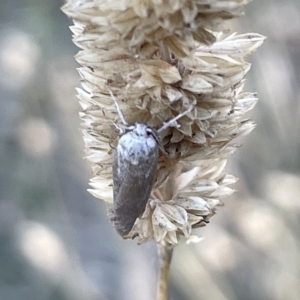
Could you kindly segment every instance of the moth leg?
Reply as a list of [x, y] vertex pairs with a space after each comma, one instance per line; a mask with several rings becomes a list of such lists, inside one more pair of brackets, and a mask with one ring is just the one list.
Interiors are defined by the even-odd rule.
[[171, 158], [169, 153], [164, 149], [164, 147], [160, 141], [158, 144], [159, 149], [163, 152], [162, 153], [168, 158]]
[[177, 115], [177, 116], [165, 123], [164, 124], [162, 127], [157, 130], [157, 133], [159, 133], [171, 126], [173, 123], [188, 113], [193, 109], [193, 106], [190, 106], [187, 110]]
[[118, 131], [119, 129], [120, 134], [124, 134], [125, 132], [126, 127], [124, 128], [123, 128], [119, 126], [115, 123], [113, 121], [113, 124]]
[[169, 153], [165, 150], [160, 138], [156, 130], [151, 128], [149, 128], [148, 127], [147, 132], [151, 133], [151, 134], [157, 143], [157, 144], [159, 148], [162, 152], [167, 158], [171, 158], [170, 157]]

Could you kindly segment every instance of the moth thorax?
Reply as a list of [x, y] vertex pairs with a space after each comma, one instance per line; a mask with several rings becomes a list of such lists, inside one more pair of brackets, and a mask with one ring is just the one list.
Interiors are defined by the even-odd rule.
[[151, 155], [157, 156], [157, 149], [158, 147], [157, 142], [153, 134], [153, 130], [144, 124], [138, 123], [133, 126], [127, 127], [127, 132], [120, 137], [117, 148], [117, 156], [124, 159], [128, 162], [133, 165], [138, 165], [142, 161], [147, 161]]

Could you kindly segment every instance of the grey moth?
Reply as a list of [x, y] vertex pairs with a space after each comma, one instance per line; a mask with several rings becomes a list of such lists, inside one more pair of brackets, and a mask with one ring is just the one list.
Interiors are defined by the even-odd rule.
[[131, 230], [137, 218], [143, 214], [153, 186], [157, 167], [159, 147], [163, 153], [167, 155], [161, 143], [159, 134], [177, 120], [186, 114], [191, 111], [192, 107], [172, 119], [157, 130], [141, 123], [137, 123], [133, 125], [128, 125], [118, 105], [117, 101], [111, 91], [109, 91], [115, 103], [120, 118], [124, 126], [117, 127], [120, 131], [120, 137], [114, 154], [113, 167], [113, 206], [110, 219], [113, 223], [116, 230], [122, 237], [127, 235]]

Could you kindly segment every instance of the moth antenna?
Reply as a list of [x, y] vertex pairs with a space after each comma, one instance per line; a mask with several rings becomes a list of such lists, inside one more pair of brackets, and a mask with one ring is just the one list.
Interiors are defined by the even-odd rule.
[[[128, 125], [128, 124], [125, 120], [124, 116], [118, 104], [117, 100], [110, 89], [107, 87], [106, 87], [112, 98], [115, 103], [117, 110], [118, 113], [121, 120], [124, 125]], [[117, 125], [116, 127], [118, 128]]]
[[157, 133], [159, 133], [166, 129], [173, 123], [188, 113], [193, 109], [193, 106], [190, 106], [190, 108], [183, 112], [178, 115], [172, 119], [165, 123], [164, 124], [162, 127], [157, 130]]

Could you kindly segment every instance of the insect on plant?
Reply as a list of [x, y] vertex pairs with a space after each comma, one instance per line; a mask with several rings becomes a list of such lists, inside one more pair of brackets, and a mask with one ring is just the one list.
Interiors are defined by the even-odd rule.
[[113, 169], [113, 208], [111, 212], [111, 219], [118, 233], [122, 236], [126, 236], [131, 230], [137, 218], [143, 214], [152, 189], [157, 168], [158, 156], [158, 148], [167, 156], [168, 156], [161, 142], [159, 135], [161, 132], [169, 127], [176, 121], [188, 113], [192, 110], [192, 106], [169, 121], [157, 130], [145, 124], [136, 122], [134, 125], [129, 125], [126, 121], [116, 99], [110, 89], [109, 92], [116, 106], [120, 118], [124, 126], [116, 126], [120, 132], [120, 137], [114, 154]]

